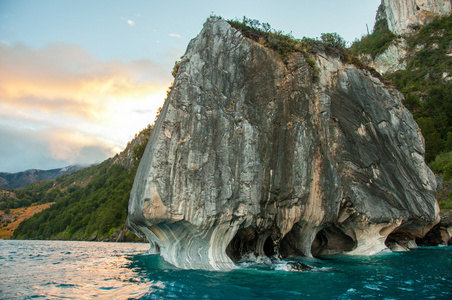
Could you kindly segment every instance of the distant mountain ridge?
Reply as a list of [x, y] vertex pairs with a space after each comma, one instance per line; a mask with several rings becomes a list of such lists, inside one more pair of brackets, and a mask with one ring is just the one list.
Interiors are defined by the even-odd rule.
[[89, 167], [85, 165], [73, 165], [62, 168], [59, 168], [48, 170], [30, 169], [25, 171], [14, 173], [0, 172], [0, 188], [5, 189], [16, 189], [24, 187], [32, 183], [39, 181], [50, 180], [55, 179], [62, 175], [69, 174], [84, 168]]

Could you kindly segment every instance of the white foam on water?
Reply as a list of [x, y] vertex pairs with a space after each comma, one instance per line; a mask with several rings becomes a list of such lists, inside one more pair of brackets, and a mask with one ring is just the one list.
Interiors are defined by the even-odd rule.
[[[326, 267], [318, 268], [308, 265], [301, 261], [285, 260], [282, 259], [276, 255], [271, 257], [263, 256], [257, 256], [253, 253], [246, 253], [241, 259], [238, 263], [239, 267], [244, 269], [259, 268], [263, 267], [267, 269], [276, 271], [293, 272], [304, 272], [308, 271], [321, 272], [330, 272], [334, 269]], [[297, 268], [297, 264], [307, 265], [307, 268], [313, 268], [308, 270], [304, 270]]]

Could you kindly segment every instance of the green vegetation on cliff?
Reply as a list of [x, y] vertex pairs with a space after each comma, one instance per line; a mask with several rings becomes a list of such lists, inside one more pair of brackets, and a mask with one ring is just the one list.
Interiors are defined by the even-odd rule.
[[381, 19], [376, 22], [373, 30], [372, 34], [367, 35], [362, 37], [362, 39], [358, 41], [355, 41], [349, 49], [353, 55], [370, 54], [374, 58], [386, 50], [389, 46], [396, 36], [388, 29], [387, 20], [385, 19]]
[[452, 15], [448, 17], [437, 19], [406, 38], [409, 46], [409, 54], [406, 70], [400, 70], [388, 76], [405, 96], [406, 100], [405, 105], [409, 108], [420, 127], [424, 136], [426, 145], [426, 160], [431, 163], [439, 153], [452, 151], [452, 44]]
[[298, 50], [301, 43], [293, 38], [290, 34], [286, 34], [281, 31], [277, 31], [271, 28], [270, 24], [266, 23], [260, 23], [260, 21], [253, 19], [249, 19], [244, 16], [242, 21], [235, 20], [231, 20], [227, 21], [231, 26], [238, 30], [246, 37], [264, 45], [265, 46], [274, 50], [281, 54], [282, 56], [286, 56]]
[[[402, 37], [408, 45], [408, 55], [406, 59], [407, 66], [405, 70], [400, 70], [384, 76], [404, 94], [405, 98], [404, 104], [412, 113], [424, 136], [426, 149], [425, 158], [432, 170], [437, 174], [443, 176], [443, 182], [437, 196], [441, 209], [452, 209], [452, 188], [451, 184], [452, 174], [452, 14], [447, 17], [438, 18], [425, 26], [415, 28], [414, 32]], [[377, 22], [373, 33], [354, 43], [349, 50], [356, 55], [363, 54], [370, 54], [374, 57], [383, 52], [396, 37], [389, 33], [385, 19]]]
[[431, 169], [436, 173], [443, 175], [442, 180], [440, 187], [442, 187], [438, 192], [437, 199], [442, 210], [452, 210], [452, 151], [450, 152], [442, 153], [436, 156], [435, 160], [430, 164]]
[[[129, 196], [137, 168], [153, 127], [148, 127], [141, 132], [126, 148], [122, 153], [97, 165], [80, 170], [71, 174], [62, 176], [51, 182], [31, 185], [23, 190], [16, 190], [15, 194], [24, 194], [41, 195], [41, 201], [52, 202], [57, 202], [47, 209], [22, 222], [14, 232], [13, 237], [19, 239], [53, 239], [76, 240], [114, 240], [119, 239], [133, 240], [137, 239], [133, 234], [129, 233], [125, 226]], [[33, 189], [39, 187], [39, 192]]]
[[291, 34], [287, 34], [282, 31], [273, 29], [268, 23], [261, 23], [260, 21], [243, 17], [243, 21], [235, 20], [227, 20], [228, 23], [234, 28], [238, 30], [246, 37], [252, 40], [278, 52], [283, 58], [295, 52], [301, 52], [306, 53], [321, 45], [328, 48], [335, 48], [341, 50], [345, 49], [345, 41], [341, 36], [336, 33], [322, 33], [320, 39], [321, 40], [304, 37], [300, 39], [294, 38]]
[[[439, 18], [408, 35], [403, 36], [408, 45], [407, 68], [391, 74], [386, 74], [386, 78], [390, 80], [405, 96], [405, 106], [410, 110], [421, 129], [425, 139], [426, 149], [425, 160], [431, 164], [440, 153], [452, 151], [452, 38], [452, 15], [447, 17]], [[388, 30], [386, 20], [381, 20], [376, 23], [373, 33], [363, 37], [360, 41], [356, 41], [349, 49], [355, 55], [364, 54], [370, 54], [374, 57], [383, 52], [396, 37]]]

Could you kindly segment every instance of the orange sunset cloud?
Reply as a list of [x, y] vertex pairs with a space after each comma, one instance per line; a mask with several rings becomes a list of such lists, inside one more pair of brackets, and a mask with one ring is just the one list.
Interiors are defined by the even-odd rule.
[[[45, 157], [73, 164], [100, 158], [104, 159], [120, 151], [131, 138], [148, 124], [153, 122], [156, 111], [162, 104], [172, 78], [168, 70], [163, 70], [160, 65], [149, 60], [138, 60], [130, 62], [124, 62], [116, 60], [102, 61], [95, 58], [79, 46], [61, 43], [55, 43], [41, 49], [34, 49], [21, 44], [11, 45], [0, 42], [0, 127], [14, 129], [18, 136], [32, 137], [34, 147], [46, 149]], [[8, 164], [0, 159], [0, 164]]]
[[133, 62], [128, 64], [117, 61], [102, 62], [95, 59], [82, 49], [74, 45], [60, 44], [53, 44], [43, 49], [35, 50], [22, 45], [9, 46], [2, 44], [0, 48], [0, 103], [4, 106], [11, 109], [26, 109], [41, 110], [47, 113], [56, 112], [91, 118], [96, 117], [112, 99], [116, 101], [126, 101], [130, 99], [139, 99], [165, 90], [168, 85], [168, 78], [161, 79], [158, 75], [164, 73], [159, 66], [149, 61], [142, 60]]

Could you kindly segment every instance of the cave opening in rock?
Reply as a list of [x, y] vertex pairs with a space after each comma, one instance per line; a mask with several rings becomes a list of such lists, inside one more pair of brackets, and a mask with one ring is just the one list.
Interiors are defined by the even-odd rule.
[[285, 235], [281, 241], [280, 246], [279, 252], [282, 257], [297, 256], [306, 256], [306, 254], [300, 249], [301, 233], [302, 228], [299, 224], [294, 224], [293, 228]]
[[232, 260], [236, 262], [242, 259], [246, 255], [250, 253], [255, 253], [256, 249], [257, 241], [258, 239], [256, 231], [254, 227], [251, 226], [249, 227], [239, 229], [234, 237], [228, 245], [226, 249], [226, 253]]
[[274, 255], [275, 255], [275, 247], [274, 242], [271, 236], [269, 236], [265, 241], [264, 243], [263, 250], [266, 256], [270, 257]]
[[356, 243], [353, 238], [347, 235], [340, 229], [334, 225], [327, 227], [320, 230], [317, 234], [311, 246], [311, 254], [314, 256], [330, 255], [344, 253], [352, 250], [356, 247]]
[[[401, 251], [405, 251], [417, 247], [415, 240], [417, 235], [415, 234], [419, 229], [418, 225], [408, 222], [393, 230], [387, 237], [385, 241], [385, 245], [391, 250], [396, 252]], [[380, 233], [381, 235], [385, 235], [384, 233]]]
[[250, 259], [254, 256], [264, 255], [270, 257], [276, 254], [275, 247], [275, 243], [270, 233], [268, 232], [260, 233], [258, 234], [256, 230], [253, 226], [249, 226], [251, 227], [242, 228], [238, 230], [236, 234], [228, 245], [226, 249], [226, 253], [232, 261], [237, 262], [247, 257], [248, 254]]

